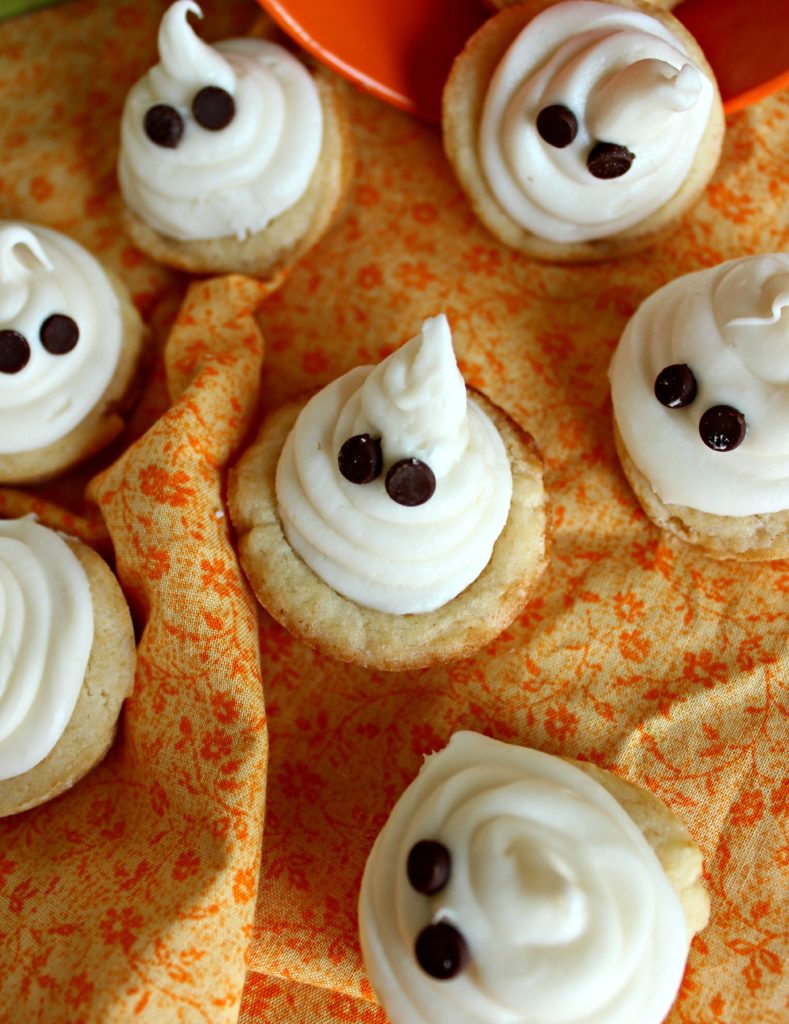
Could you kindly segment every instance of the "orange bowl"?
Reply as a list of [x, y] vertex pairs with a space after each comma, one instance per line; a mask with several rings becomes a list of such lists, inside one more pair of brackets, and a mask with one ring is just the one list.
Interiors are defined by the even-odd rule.
[[[432, 120], [439, 119], [441, 93], [452, 61], [467, 39], [490, 14], [477, 0], [333, 0], [258, 0], [271, 17], [308, 52], [365, 89], [404, 110]], [[789, 0], [684, 0], [673, 12], [698, 40], [716, 74], [727, 114], [737, 110], [789, 84]]]

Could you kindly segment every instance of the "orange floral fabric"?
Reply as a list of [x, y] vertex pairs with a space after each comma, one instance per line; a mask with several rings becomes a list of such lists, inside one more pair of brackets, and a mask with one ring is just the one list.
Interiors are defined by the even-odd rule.
[[[644, 296], [679, 274], [746, 253], [789, 248], [789, 94], [783, 93], [730, 118], [722, 163], [702, 201], [664, 244], [626, 261], [572, 268], [537, 265], [500, 247], [477, 223], [443, 156], [438, 130], [347, 89], [358, 162], [346, 217], [271, 296], [241, 277], [193, 284], [126, 438], [82, 473], [37, 491], [0, 493], [0, 512], [13, 515], [30, 508], [111, 554], [142, 631], [137, 686], [110, 757], [68, 795], [0, 824], [0, 1021], [291, 1024], [387, 1024], [364, 976], [356, 932], [356, 894], [366, 855], [388, 811], [427, 754], [460, 727], [594, 761], [656, 791], [680, 815], [703, 850], [713, 919], [692, 947], [686, 979], [668, 1024], [778, 1024], [787, 1015], [787, 925], [782, 901], [789, 869], [786, 681], [789, 676], [789, 563], [742, 566], [710, 561], [661, 534], [644, 518], [618, 466], [613, 446], [606, 368], [623, 326]], [[495, 643], [472, 659], [442, 668], [392, 675], [345, 667], [304, 647], [254, 608], [235, 559], [223, 503], [224, 473], [251, 427], [263, 348], [249, 316], [255, 307], [266, 348], [260, 401], [269, 408], [360, 363], [377, 361], [440, 309], [449, 314], [463, 373], [533, 432], [545, 455], [554, 516], [552, 561], [527, 611]], [[106, 260], [129, 284], [161, 347], [187, 283], [149, 262], [123, 237], [114, 174], [118, 120], [126, 89], [152, 63], [163, 0], [82, 0], [0, 25], [0, 216], [35, 220], [69, 232]], [[257, 12], [251, 0], [205, 2], [204, 36], [217, 39], [244, 30]]]

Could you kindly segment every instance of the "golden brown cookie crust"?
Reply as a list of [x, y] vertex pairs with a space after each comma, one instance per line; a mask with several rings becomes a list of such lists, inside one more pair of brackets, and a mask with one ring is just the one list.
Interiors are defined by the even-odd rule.
[[709, 898], [702, 882], [703, 857], [683, 824], [665, 803], [651, 791], [627, 781], [596, 765], [571, 758], [562, 758], [583, 771], [606, 789], [624, 809], [642, 833], [657, 857], [682, 906], [688, 929], [688, 943], [709, 921]]
[[648, 479], [632, 460], [615, 424], [614, 429], [616, 448], [624, 473], [645, 513], [654, 524], [714, 558], [751, 562], [789, 558], [789, 510], [763, 514], [739, 516], [725, 516], [704, 512], [684, 506], [664, 503], [655, 493]]
[[348, 115], [342, 95], [343, 84], [330, 71], [320, 68], [313, 72], [324, 115], [324, 134], [318, 163], [305, 193], [296, 203], [273, 220], [267, 227], [240, 240], [234, 237], [211, 239], [180, 240], [168, 238], [150, 227], [127, 207], [124, 211], [123, 220], [125, 229], [137, 247], [158, 262], [195, 274], [240, 273], [263, 279], [274, 279], [291, 266], [320, 239], [338, 215], [346, 197], [353, 171], [353, 149]]
[[508, 520], [493, 549], [491, 559], [483, 573], [458, 596], [435, 611], [420, 614], [396, 615], [363, 607], [343, 597], [321, 580], [291, 548], [278, 517], [274, 478], [282, 446], [307, 398], [294, 401], [271, 413], [262, 424], [257, 437], [230, 475], [228, 501], [230, 515], [238, 535], [241, 564], [260, 603], [278, 622], [309, 645], [343, 661], [384, 670], [413, 669], [467, 657], [501, 633], [522, 610], [547, 563], [548, 527], [547, 502], [543, 486], [543, 462], [534, 440], [503, 411], [484, 396], [472, 391], [471, 395], [499, 429], [510, 459], [513, 478], [513, 495]]
[[0, 818], [26, 810], [53, 798], [71, 787], [104, 758], [113, 741], [122, 704], [133, 688], [136, 655], [134, 631], [126, 600], [113, 573], [100, 557], [88, 546], [73, 538], [65, 538], [86, 573], [93, 603], [94, 639], [84, 680], [73, 714], [60, 740], [44, 760], [21, 776], [0, 781]]
[[486, 180], [478, 155], [478, 140], [481, 115], [491, 77], [507, 49], [523, 28], [538, 14], [561, 0], [529, 0], [516, 6], [508, 6], [485, 23], [469, 41], [454, 63], [443, 93], [442, 116], [444, 147], [449, 161], [477, 216], [500, 241], [514, 249], [537, 259], [560, 262], [584, 262], [615, 258], [629, 254], [652, 244], [671, 231], [680, 217], [700, 198], [718, 163], [724, 132], [723, 109], [714, 74], [696, 41], [680, 22], [669, 13], [641, 0], [600, 0], [605, 3], [644, 12], [662, 22], [683, 44], [692, 60], [713, 84], [714, 96], [709, 119], [688, 176], [673, 197], [637, 225], [611, 236], [589, 242], [561, 243], [539, 238], [517, 224], [500, 206]]
[[122, 344], [115, 372], [101, 399], [81, 422], [62, 438], [44, 447], [26, 452], [6, 454], [0, 453], [0, 484], [31, 484], [43, 482], [61, 474], [96, 453], [114, 440], [124, 428], [125, 420], [136, 395], [136, 386], [149, 335], [124, 284], [105, 267], [107, 275], [119, 301], [122, 324]]

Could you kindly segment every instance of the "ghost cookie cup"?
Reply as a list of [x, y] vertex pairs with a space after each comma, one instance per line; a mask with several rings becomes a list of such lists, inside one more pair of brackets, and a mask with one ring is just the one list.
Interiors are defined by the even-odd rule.
[[0, 221], [0, 484], [36, 483], [55, 476], [109, 444], [122, 430], [130, 392], [136, 380], [147, 333], [124, 285], [104, 268], [87, 250], [63, 234], [36, 225]]
[[311, 73], [290, 51], [268, 39], [250, 38], [229, 39], [210, 47], [198, 38], [188, 20], [189, 12], [201, 17], [200, 7], [190, 0], [179, 0], [166, 11], [158, 34], [160, 62], [131, 88], [123, 110], [118, 176], [126, 207], [125, 226], [134, 243], [155, 260], [192, 273], [238, 272], [271, 279], [290, 266], [321, 237], [338, 214], [350, 180], [352, 158], [347, 118], [336, 81], [323, 68]]
[[649, 245], [671, 229], [702, 193], [718, 162], [724, 129], [723, 109], [714, 76], [696, 41], [673, 15], [638, 0], [573, 0], [556, 3], [536, 0], [500, 11], [477, 31], [454, 63], [443, 96], [443, 134], [446, 153], [478, 217], [498, 239], [514, 249], [539, 259], [572, 262], [619, 257]]
[[31, 516], [16, 520], [0, 521], [0, 817], [26, 810], [54, 797], [71, 787], [105, 756], [114, 738], [122, 702], [132, 691], [135, 662], [134, 634], [128, 607], [114, 575], [98, 555], [82, 543], [37, 524]]
[[667, 1016], [679, 988], [692, 936], [707, 923], [709, 902], [700, 882], [702, 857], [683, 826], [657, 797], [602, 770], [468, 732], [458, 732], [443, 750], [428, 757], [416, 779], [401, 796], [376, 840], [365, 867], [359, 899], [360, 941], [369, 980], [392, 1024], [658, 1024]]
[[532, 438], [483, 395], [467, 391], [456, 364], [446, 317], [428, 319], [419, 334], [378, 365], [354, 368], [308, 400], [292, 402], [271, 414], [231, 475], [228, 502], [239, 543], [241, 563], [261, 604], [274, 618], [307, 643], [344, 661], [390, 670], [421, 667], [467, 656], [494, 638], [521, 611], [546, 564], [547, 518], [541, 458]]
[[609, 371], [618, 454], [626, 475], [645, 512], [654, 523], [715, 557], [750, 561], [789, 557], [789, 253], [740, 258], [675, 279], [648, 298], [627, 324]]

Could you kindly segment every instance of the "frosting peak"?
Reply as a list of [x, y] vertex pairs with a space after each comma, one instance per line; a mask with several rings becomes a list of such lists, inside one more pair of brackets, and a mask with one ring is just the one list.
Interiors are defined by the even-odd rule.
[[35, 235], [28, 228], [21, 224], [10, 224], [0, 227], [0, 320], [9, 321], [19, 313], [26, 301], [33, 271], [29, 262], [22, 257], [18, 248], [23, 247], [40, 269], [51, 270], [52, 266]]
[[188, 19], [189, 12], [202, 19], [202, 10], [194, 0], [176, 0], [163, 16], [158, 33], [158, 44], [160, 64], [150, 70], [152, 86], [162, 100], [189, 105], [194, 92], [207, 85], [219, 86], [231, 94], [235, 91], [236, 76], [230, 63], [224, 59], [219, 51], [203, 42], [192, 29]]
[[355, 425], [355, 433], [369, 432], [380, 436], [384, 458], [388, 462], [415, 456], [428, 464], [437, 476], [443, 475], [464, 451], [468, 441], [468, 432], [465, 384], [456, 363], [449, 325], [445, 314], [426, 320], [418, 335], [372, 370], [361, 390], [361, 415]]
[[[315, 573], [337, 592], [361, 605], [395, 614], [427, 612], [447, 603], [478, 577], [489, 560], [496, 539], [507, 521], [513, 481], [506, 451], [494, 424], [467, 395], [455, 360], [446, 317], [428, 319], [421, 332], [377, 366], [358, 367], [327, 386], [304, 406], [283, 448], [277, 469], [276, 489], [279, 512], [289, 543]], [[416, 505], [398, 504], [385, 485], [388, 471], [403, 458], [425, 462], [435, 478], [435, 490], [430, 499]], [[354, 483], [342, 475], [337, 461], [344, 443], [362, 433], [380, 441], [383, 469], [370, 483]]]
[[702, 77], [693, 65], [686, 63], [678, 69], [664, 60], [646, 58], [627, 65], [607, 79], [590, 94], [587, 109], [587, 120], [591, 134], [599, 140], [614, 140], [618, 143], [635, 146], [652, 138], [665, 128], [673, 114], [690, 111], [699, 100], [702, 88]]

